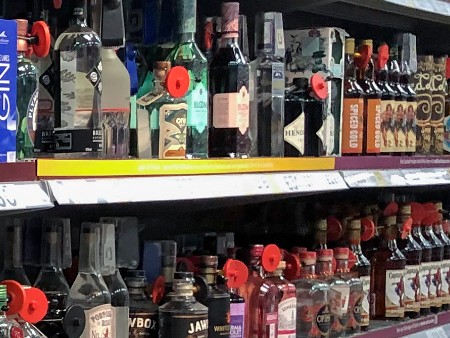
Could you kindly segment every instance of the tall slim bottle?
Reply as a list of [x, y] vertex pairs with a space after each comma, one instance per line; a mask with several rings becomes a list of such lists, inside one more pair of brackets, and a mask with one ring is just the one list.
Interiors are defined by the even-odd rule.
[[284, 156], [284, 114], [285, 82], [283, 57], [285, 52], [282, 14], [275, 12], [269, 12], [267, 13], [259, 13], [256, 17], [255, 47], [257, 58], [250, 63], [250, 70], [251, 82], [255, 87], [251, 89], [250, 122], [250, 131], [252, 148], [251, 152], [251, 156], [278, 157]]
[[400, 78], [400, 83], [404, 90], [407, 94], [405, 112], [406, 144], [406, 151], [409, 155], [415, 153], [416, 149], [416, 125], [417, 121], [416, 117], [417, 107], [417, 101], [416, 94], [411, 84], [411, 70], [407, 60], [402, 60], [400, 69], [401, 73]]
[[197, 0], [176, 0], [178, 12], [178, 25], [179, 41], [171, 51], [166, 60], [171, 62], [172, 66], [182, 66], [188, 70], [190, 77], [190, 86], [186, 98], [188, 107], [187, 116], [187, 132], [186, 141], [187, 145], [186, 154], [186, 158], [206, 158], [208, 155], [208, 122], [209, 117], [208, 86], [208, 64], [207, 60], [195, 42], [197, 4]]
[[100, 225], [95, 223], [82, 223], [81, 228], [80, 238], [79, 261], [78, 274], [69, 292], [68, 305], [79, 305], [84, 309], [87, 320], [85, 328], [80, 338], [102, 337], [106, 335], [108, 336], [112, 335], [114, 322], [113, 310], [111, 306], [111, 295], [105, 282], [101, 274], [100, 257], [100, 250], [99, 246], [100, 240]]
[[57, 81], [55, 99], [55, 152], [64, 157], [80, 157], [97, 158], [102, 156], [101, 102], [102, 84], [101, 39], [94, 31], [87, 27], [86, 20], [86, 0], [76, 0], [74, 8], [75, 24], [60, 35], [55, 43], [55, 53], [54, 60], [56, 67]]
[[244, 158], [250, 156], [251, 144], [249, 133], [249, 67], [238, 44], [238, 25], [239, 3], [233, 2], [222, 3], [222, 27], [221, 46], [217, 54], [210, 63], [210, 86], [209, 90], [212, 101], [212, 110], [210, 128], [209, 148], [211, 157], [239, 157]]

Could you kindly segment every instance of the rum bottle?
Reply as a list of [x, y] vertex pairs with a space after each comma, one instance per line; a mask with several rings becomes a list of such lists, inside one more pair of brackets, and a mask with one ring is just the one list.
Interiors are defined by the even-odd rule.
[[210, 123], [210, 130], [209, 148], [211, 157], [230, 157], [235, 158], [240, 157], [244, 158], [249, 156], [251, 148], [251, 142], [249, 134], [249, 67], [238, 44], [238, 25], [239, 3], [235, 2], [227, 2], [222, 4], [222, 25], [221, 46], [217, 54], [210, 63], [210, 69], [209, 73], [210, 83], [209, 91], [212, 99], [212, 111]]
[[375, 319], [382, 318], [403, 318], [405, 313], [404, 302], [404, 275], [406, 263], [406, 259], [397, 246], [396, 238], [398, 233], [397, 222], [397, 217], [395, 216], [385, 216], [384, 221], [383, 237], [380, 248], [374, 252], [371, 262], [372, 267], [371, 276], [371, 308], [372, 310], [371, 317]]
[[436, 202], [435, 206], [439, 213], [439, 217], [438, 221], [434, 226], [434, 231], [438, 239], [443, 243], [444, 247], [444, 255], [443, 260], [441, 264], [441, 279], [442, 287], [441, 291], [442, 309], [446, 311], [450, 309], [450, 288], [449, 284], [450, 274], [450, 239], [444, 231], [443, 226], [443, 218], [442, 213], [443, 211], [442, 202]]
[[406, 107], [404, 107], [405, 115], [406, 142], [406, 152], [410, 154], [415, 153], [416, 149], [416, 122], [417, 101], [416, 94], [411, 84], [411, 70], [407, 60], [403, 60], [401, 63], [400, 72], [400, 83], [403, 89], [407, 93], [406, 102]]
[[175, 272], [173, 280], [173, 293], [170, 298], [170, 301], [159, 308], [159, 338], [203, 338], [208, 337], [208, 308], [196, 301], [193, 292], [193, 272]]

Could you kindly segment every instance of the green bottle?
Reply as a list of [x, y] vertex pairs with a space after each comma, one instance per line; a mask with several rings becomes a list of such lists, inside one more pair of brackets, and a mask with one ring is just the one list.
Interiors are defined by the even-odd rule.
[[208, 155], [208, 68], [207, 60], [200, 50], [195, 41], [196, 23], [196, 16], [197, 0], [177, 0], [178, 25], [179, 41], [171, 51], [167, 59], [173, 66], [182, 66], [188, 70], [190, 77], [190, 87], [187, 93], [186, 100], [188, 105], [187, 118], [187, 143], [186, 158], [206, 158]]

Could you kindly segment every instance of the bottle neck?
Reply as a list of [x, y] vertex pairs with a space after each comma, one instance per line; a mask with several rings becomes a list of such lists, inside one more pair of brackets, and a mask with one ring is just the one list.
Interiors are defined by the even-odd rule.
[[183, 43], [190, 42], [196, 43], [195, 42], [195, 33], [187, 32], [189, 33], [180, 33], [179, 36], [179, 41]]
[[342, 273], [349, 272], [348, 264], [348, 260], [346, 259], [336, 259], [336, 272], [338, 272]]
[[304, 278], [314, 278], [316, 275], [316, 269], [315, 265], [303, 265], [301, 271], [301, 277]]
[[324, 277], [325, 276], [332, 276], [333, 274], [332, 262], [330, 261], [318, 261], [316, 264], [317, 275]]
[[96, 246], [96, 241], [97, 237], [95, 233], [91, 232], [92, 233], [82, 233], [80, 236], [80, 242], [79, 265], [79, 272], [88, 273], [98, 273], [99, 261], [99, 249], [97, 244]]
[[229, 37], [221, 38], [220, 42], [220, 46], [223, 48], [230, 46], [234, 46], [238, 45], [238, 38], [237, 36], [235, 37]]

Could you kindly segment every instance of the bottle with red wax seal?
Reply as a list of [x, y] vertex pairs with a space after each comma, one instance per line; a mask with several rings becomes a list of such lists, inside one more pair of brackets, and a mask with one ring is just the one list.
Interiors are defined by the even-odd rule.
[[302, 265], [300, 278], [292, 282], [295, 285], [297, 293], [297, 338], [316, 338], [329, 337], [331, 318], [330, 309], [328, 299], [328, 295], [330, 288], [329, 284], [324, 281], [317, 278], [316, 271], [316, 262], [317, 256], [316, 252], [304, 251], [299, 254], [300, 260]]
[[442, 202], [435, 202], [434, 204], [439, 213], [439, 217], [438, 222], [435, 223], [434, 227], [434, 231], [439, 240], [443, 243], [444, 247], [444, 257], [441, 264], [441, 274], [442, 290], [441, 290], [442, 308], [444, 310], [450, 310], [450, 287], [449, 283], [450, 275], [450, 239], [444, 231], [443, 226], [444, 222], [442, 212], [443, 214], [443, 209]]
[[281, 253], [278, 247], [274, 245], [269, 245], [265, 247], [262, 245], [253, 245], [250, 247], [249, 262], [249, 277], [246, 283], [239, 288], [239, 295], [244, 298], [247, 305], [245, 311], [245, 337], [254, 338], [268, 338], [276, 336], [278, 327], [278, 306], [280, 293], [277, 286], [272, 281], [265, 277], [266, 272], [273, 272], [277, 267], [281, 259]]
[[397, 221], [400, 233], [400, 237], [398, 240], [398, 245], [406, 260], [406, 266], [404, 283], [405, 287], [404, 299], [405, 307], [405, 316], [412, 318], [417, 318], [420, 314], [420, 265], [422, 261], [422, 247], [414, 238], [412, 234], [412, 225], [411, 206], [407, 204], [400, 207]]

